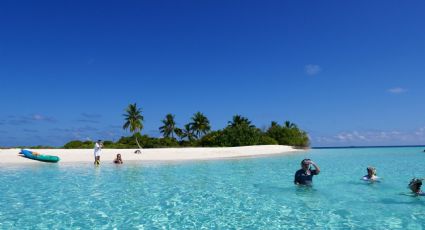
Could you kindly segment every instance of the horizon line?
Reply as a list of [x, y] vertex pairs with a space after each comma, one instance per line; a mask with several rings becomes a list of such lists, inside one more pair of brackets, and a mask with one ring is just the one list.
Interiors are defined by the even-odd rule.
[[417, 145], [377, 145], [365, 146], [361, 145], [357, 146], [353, 145], [354, 146], [331, 146], [313, 147], [312, 145], [311, 149], [322, 149], [339, 148], [383, 148], [400, 147], [425, 147], [425, 144], [419, 144]]

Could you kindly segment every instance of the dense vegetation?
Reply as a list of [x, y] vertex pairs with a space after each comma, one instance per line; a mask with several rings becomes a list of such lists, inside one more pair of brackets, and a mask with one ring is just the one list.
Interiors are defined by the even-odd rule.
[[[131, 131], [132, 135], [127, 137], [121, 137], [117, 142], [108, 141], [104, 141], [104, 148], [142, 148], [181, 147], [227, 147], [238, 146], [261, 145], [273, 145], [277, 144], [284, 145], [289, 145], [303, 148], [309, 146], [309, 139], [307, 133], [299, 128], [293, 123], [286, 121], [281, 125], [276, 122], [271, 122], [271, 124], [266, 130], [262, 130], [254, 126], [249, 119], [240, 115], [235, 115], [225, 128], [219, 130], [211, 131], [211, 126], [209, 120], [203, 113], [199, 112], [195, 113], [191, 118], [190, 122], [186, 124], [181, 128], [177, 127], [174, 114], [167, 114], [164, 120], [162, 120], [163, 125], [159, 129], [163, 137], [157, 138], [139, 134], [143, 128], [143, 117], [140, 110], [135, 103], [128, 106], [124, 115], [125, 119], [123, 129]], [[92, 141], [83, 141], [75, 140], [63, 145], [66, 149], [77, 148], [93, 148], [94, 144]]]

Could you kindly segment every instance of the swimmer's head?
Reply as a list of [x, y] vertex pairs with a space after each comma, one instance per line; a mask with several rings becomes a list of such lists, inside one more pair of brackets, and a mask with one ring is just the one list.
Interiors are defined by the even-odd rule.
[[301, 161], [301, 167], [306, 170], [309, 169], [311, 162], [311, 160], [309, 159], [305, 159]]
[[376, 176], [377, 175], [376, 170], [376, 168], [369, 166], [368, 168], [367, 166], [367, 171], [369, 176], [373, 176], [371, 175]]
[[408, 186], [411, 190], [411, 191], [415, 193], [419, 193], [421, 191], [422, 181], [424, 179], [413, 178], [410, 182]]

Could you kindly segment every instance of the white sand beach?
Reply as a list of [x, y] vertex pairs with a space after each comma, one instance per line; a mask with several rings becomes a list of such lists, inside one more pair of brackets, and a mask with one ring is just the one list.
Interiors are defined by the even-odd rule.
[[[259, 146], [229, 147], [199, 148], [166, 148], [142, 149], [142, 154], [136, 154], [134, 153], [136, 149], [102, 149], [101, 162], [111, 163], [115, 158], [117, 153], [120, 153], [124, 162], [132, 161], [175, 161], [198, 160], [209, 160], [231, 158], [258, 157], [263, 156], [281, 154], [289, 154], [302, 151], [289, 146], [277, 145], [263, 145]], [[36, 149], [32, 151], [42, 154], [59, 156], [60, 160], [59, 164], [63, 163], [84, 162], [94, 162], [93, 149]], [[0, 164], [11, 164], [9, 163], [25, 164], [44, 163], [34, 160], [28, 159], [19, 155], [20, 149], [0, 149], [0, 153], [1, 159]]]

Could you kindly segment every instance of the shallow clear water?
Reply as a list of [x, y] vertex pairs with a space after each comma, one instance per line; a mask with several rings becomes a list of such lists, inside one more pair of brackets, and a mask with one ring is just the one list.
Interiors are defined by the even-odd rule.
[[[422, 148], [405, 148], [320, 149], [312, 150], [306, 153], [264, 158], [254, 158], [234, 160], [194, 162], [126, 164], [118, 166], [106, 163], [97, 168], [90, 164], [44, 164], [29, 166], [9, 166], [0, 168], [0, 229], [46, 228], [101, 229], [304, 229], [422, 229], [425, 224], [425, 197], [413, 197], [401, 194], [408, 193], [407, 184], [412, 177], [425, 177], [425, 154]], [[320, 175], [314, 177], [314, 186], [310, 188], [300, 188], [293, 185], [293, 176], [301, 161], [305, 157], [311, 158], [318, 163], [322, 171]], [[369, 184], [359, 180], [366, 172], [368, 164], [377, 167], [378, 175], [383, 178], [382, 183]]]

